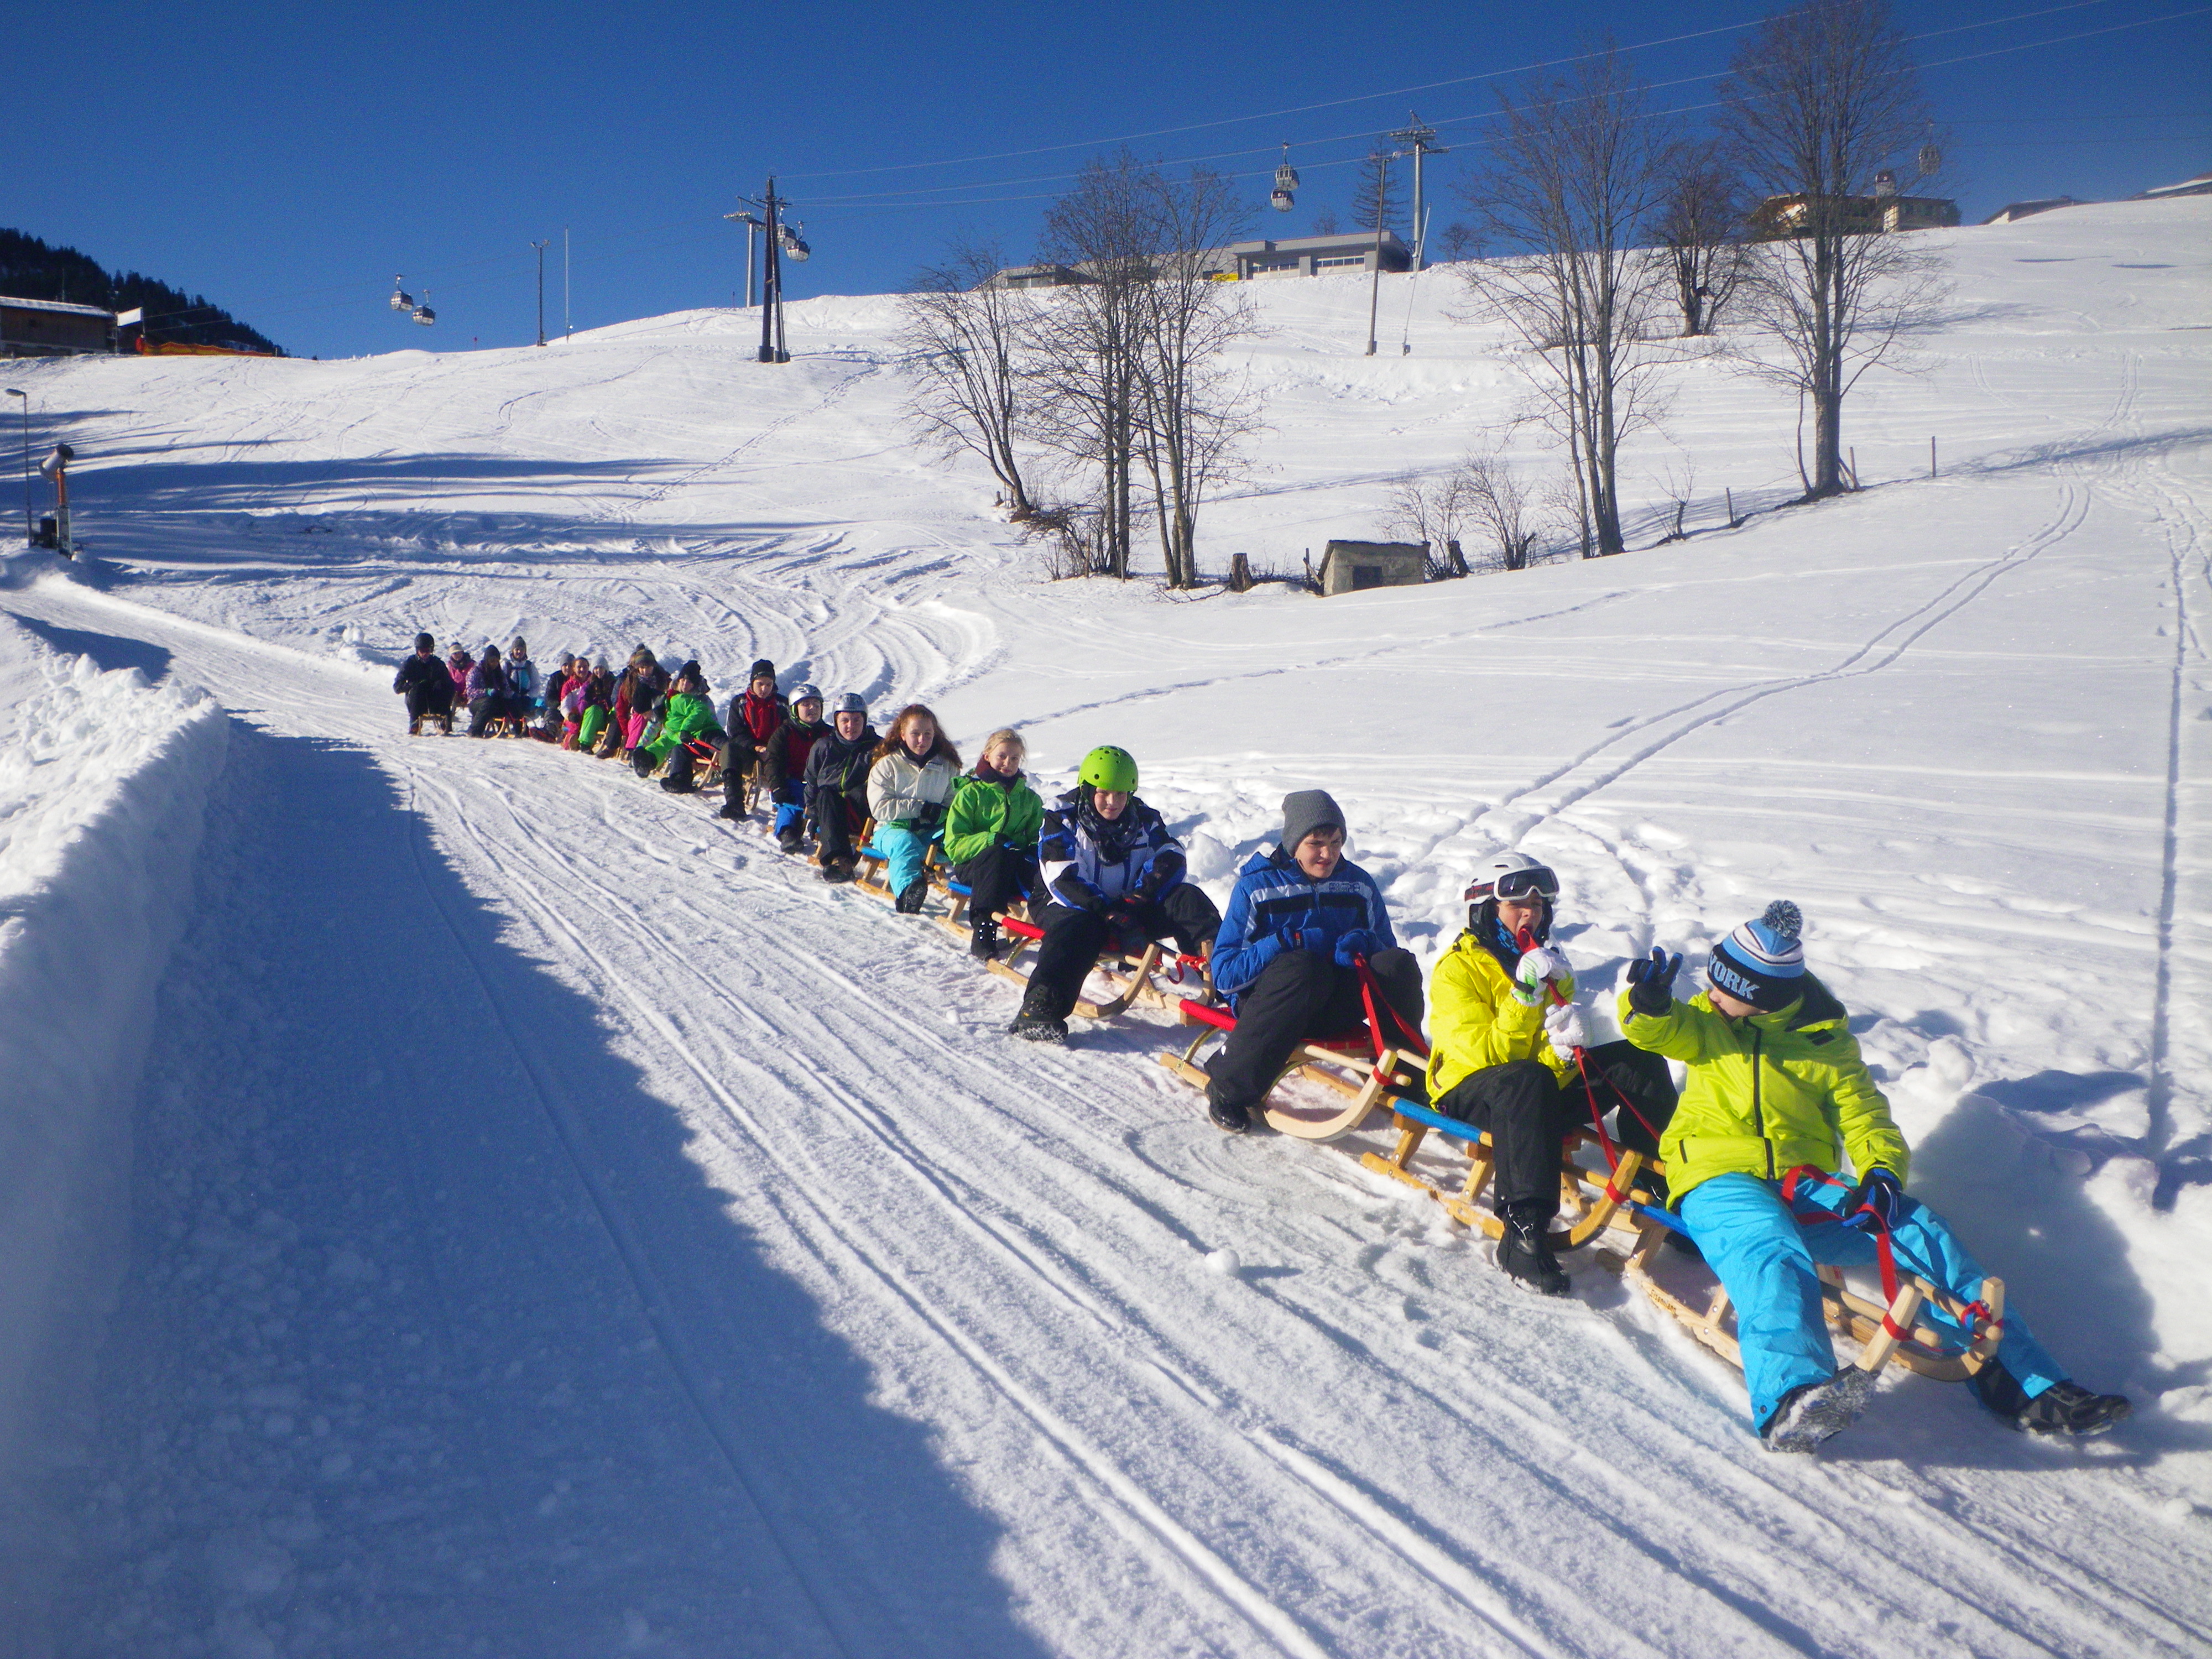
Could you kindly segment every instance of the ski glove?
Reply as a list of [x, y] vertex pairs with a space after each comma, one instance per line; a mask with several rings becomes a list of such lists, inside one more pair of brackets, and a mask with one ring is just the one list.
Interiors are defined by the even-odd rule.
[[1540, 945], [1522, 955], [1516, 973], [1515, 995], [1524, 1006], [1539, 1006], [1549, 1000], [1549, 988], [1555, 988], [1560, 998], [1572, 999], [1575, 985], [1573, 971], [1562, 953]]
[[1627, 970], [1630, 1006], [1635, 1013], [1653, 1018], [1663, 1016], [1670, 1010], [1673, 1000], [1672, 983], [1684, 960], [1680, 952], [1670, 956], [1662, 948], [1654, 947], [1649, 957], [1631, 963]]
[[1326, 948], [1328, 942], [1326, 934], [1320, 929], [1310, 928], [1303, 930], [1285, 928], [1278, 931], [1275, 936], [1283, 951], [1294, 951], [1310, 949], [1317, 950]]
[[1571, 1003], [1554, 1006], [1546, 1013], [1544, 1024], [1553, 1048], [1556, 1053], [1565, 1054], [1572, 1050], [1587, 1048], [1589, 1045], [1589, 1035], [1585, 1017], [1579, 1008]]
[[1372, 956], [1381, 946], [1381, 940], [1373, 932], [1364, 929], [1352, 929], [1340, 935], [1336, 939], [1334, 949], [1334, 961], [1339, 967], [1353, 967], [1356, 958]]
[[1844, 1227], [1868, 1232], [1889, 1231], [1905, 1217], [1907, 1203], [1901, 1183], [1895, 1175], [1886, 1167], [1876, 1166], [1869, 1170], [1845, 1200]]

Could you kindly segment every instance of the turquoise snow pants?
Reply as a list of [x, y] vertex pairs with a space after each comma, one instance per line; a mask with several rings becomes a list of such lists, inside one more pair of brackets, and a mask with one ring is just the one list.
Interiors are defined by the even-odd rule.
[[923, 876], [932, 838], [896, 825], [879, 823], [874, 831], [874, 845], [886, 854], [888, 889], [895, 896]]
[[[1693, 1189], [1679, 1205], [1684, 1224], [1733, 1302], [1753, 1428], [1762, 1431], [1784, 1396], [1801, 1384], [1825, 1380], [1838, 1368], [1824, 1316], [1815, 1266], [1869, 1267], [1878, 1262], [1875, 1237], [1827, 1218], [1803, 1223], [1794, 1218], [1777, 1184], [1742, 1172], [1713, 1176]], [[1891, 1232], [1899, 1274], [1918, 1274], [1965, 1303], [1978, 1297], [1984, 1273], [1939, 1216], [1910, 1200], [1910, 1212]], [[2008, 1304], [1997, 1358], [2031, 1399], [2067, 1376]], [[1799, 1188], [1800, 1206], [1820, 1207], [1832, 1218], [1844, 1199], [1844, 1188]], [[1965, 1344], [1965, 1335], [1948, 1316], [1930, 1305], [1921, 1316], [1933, 1328]]]

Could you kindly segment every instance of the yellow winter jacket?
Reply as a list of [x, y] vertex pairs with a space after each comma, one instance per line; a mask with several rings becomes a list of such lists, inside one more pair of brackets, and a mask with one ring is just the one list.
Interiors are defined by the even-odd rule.
[[1471, 931], [1465, 931], [1434, 969], [1429, 991], [1431, 1052], [1427, 1085], [1432, 1101], [1474, 1072], [1518, 1060], [1538, 1060], [1549, 1067], [1564, 1085], [1574, 1076], [1572, 1062], [1554, 1052], [1544, 1027], [1542, 1009], [1525, 1006], [1514, 997], [1508, 972]]
[[1879, 1164], [1904, 1181], [1908, 1176], [1909, 1150], [1863, 1059], [1841, 1003], [1808, 975], [1804, 995], [1784, 1009], [1730, 1020], [1715, 1010], [1704, 992], [1656, 1017], [1635, 1013], [1625, 991], [1618, 1003], [1621, 1028], [1630, 1043], [1685, 1064], [1689, 1073], [1680, 1101], [1660, 1142], [1671, 1194], [1675, 1201], [1714, 1176], [1737, 1171], [1775, 1180], [1802, 1164], [1837, 1172], [1842, 1151], [1861, 1174]]

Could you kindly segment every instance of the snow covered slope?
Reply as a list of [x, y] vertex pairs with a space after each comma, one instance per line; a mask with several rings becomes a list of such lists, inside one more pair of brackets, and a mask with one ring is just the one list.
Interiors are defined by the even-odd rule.
[[[988, 483], [909, 447], [885, 299], [815, 300], [793, 309], [793, 364], [762, 368], [728, 313], [648, 319], [541, 349], [315, 363], [114, 361], [33, 371], [82, 454], [78, 515], [102, 568], [0, 596], [26, 618], [164, 650], [240, 716], [191, 925], [153, 1033], [134, 1262], [74, 1505], [76, 1562], [46, 1611], [63, 1651], [410, 1652], [2198, 1653], [2212, 1617], [2212, 943], [2207, 850], [2208, 204], [2101, 206], [1946, 235], [1958, 297], [1911, 375], [1869, 380], [1848, 414], [1864, 492], [1725, 529], [1719, 499], [1766, 509], [1791, 490], [1790, 410], [1708, 361], [1683, 368], [1670, 428], [1630, 459], [1656, 512], [1671, 482], [1695, 496], [1690, 541], [1610, 561], [1329, 600], [1048, 582], [988, 512]], [[1449, 944], [1471, 862], [1522, 844], [1563, 871], [1565, 947], [1595, 991], [1655, 939], [1695, 951], [1773, 896], [1792, 896], [1917, 1148], [1914, 1188], [1954, 1218], [2083, 1380], [2135, 1394], [2139, 1416], [2108, 1442], [2059, 1450], [2004, 1436], [1960, 1392], [1905, 1378], [1817, 1463], [1771, 1458], [1743, 1431], [1738, 1382], [1601, 1272], [1562, 1307], [1506, 1291], [1480, 1247], [1330, 1150], [1220, 1138], [1150, 1057], [1172, 1034], [1139, 1018], [1045, 1055], [999, 1040], [1012, 998], [946, 945], [611, 769], [532, 747], [407, 740], [380, 676], [416, 629], [617, 655], [641, 639], [732, 681], [755, 654], [878, 707], [926, 698], [963, 744], [1014, 721], [1054, 781], [1094, 742], [1125, 744], [1218, 896], [1290, 787], [1332, 787], [1417, 950]], [[1253, 476], [1206, 519], [1203, 559], [1291, 563], [1331, 535], [1374, 533], [1391, 476], [1463, 453], [1511, 411], [1515, 367], [1437, 273], [1386, 292], [1413, 351], [1363, 358], [1365, 289], [1347, 278], [1264, 285], [1250, 368], [1272, 423]]]

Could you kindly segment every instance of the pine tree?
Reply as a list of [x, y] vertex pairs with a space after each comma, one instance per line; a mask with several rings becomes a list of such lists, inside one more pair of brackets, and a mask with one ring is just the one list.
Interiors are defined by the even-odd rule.
[[1407, 234], [1406, 217], [1409, 185], [1389, 173], [1389, 152], [1376, 150], [1363, 160], [1352, 210], [1353, 233], [1371, 233], [1376, 228], [1378, 196], [1382, 203], [1381, 226], [1404, 239]]

